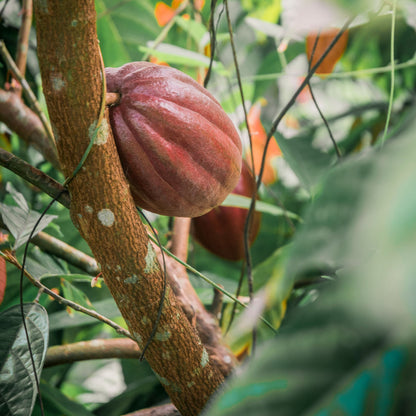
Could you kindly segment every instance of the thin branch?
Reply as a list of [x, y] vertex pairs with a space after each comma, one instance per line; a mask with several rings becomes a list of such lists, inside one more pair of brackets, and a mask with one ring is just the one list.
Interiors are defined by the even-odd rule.
[[[332, 133], [332, 131], [326, 118], [322, 112], [320, 107], [317, 101], [314, 93], [312, 89], [312, 85], [309, 79], [308, 85], [311, 97], [314, 104], [321, 118], [325, 125], [327, 130], [336, 152], [338, 159], [341, 159], [342, 156], [339, 148]], [[320, 38], [320, 34], [318, 33], [315, 39], [310, 59], [308, 63], [308, 71], [312, 70], [311, 69], [311, 66], [319, 39]]]
[[9, 152], [1, 148], [0, 149], [0, 165], [15, 173], [20, 177], [38, 188], [53, 198], [58, 197], [57, 201], [67, 208], [70, 206], [70, 197], [68, 191], [64, 189], [62, 185], [49, 176], [33, 166]]
[[21, 138], [40, 152], [55, 168], [60, 169], [60, 165], [55, 147], [49, 141], [44, 127], [36, 113], [26, 106], [21, 98], [15, 93], [11, 91], [6, 91], [0, 88], [0, 121], [4, 123]]
[[[34, 277], [26, 270], [24, 270], [24, 273], [31, 283], [36, 287], [42, 290], [46, 294], [50, 296], [61, 304], [92, 317], [108, 325], [113, 328], [116, 332], [128, 338], [135, 339], [128, 331], [109, 319], [95, 311], [84, 307], [57, 294], [44, 285], [38, 280]], [[9, 253], [1, 253], [8, 262], [12, 264], [20, 270], [22, 270], [22, 266], [14, 256]]]
[[217, 0], [211, 0], [210, 9], [209, 29], [210, 39], [210, 45], [211, 53], [209, 65], [205, 76], [204, 82], [204, 86], [206, 89], [210, 79], [210, 78], [214, 61], [215, 52], [217, 43], [216, 38], [216, 30], [214, 20], [214, 16]]
[[140, 350], [136, 342], [128, 338], [114, 338], [110, 339], [97, 339], [89, 341], [84, 341], [70, 344], [53, 346], [48, 348], [44, 365], [45, 368], [53, 366], [87, 360], [115, 358], [125, 358], [138, 359], [140, 355]]
[[391, 68], [389, 104], [385, 126], [381, 140], [381, 145], [383, 146], [386, 139], [387, 133], [389, 127], [390, 121], [393, 105], [394, 94], [395, 84], [395, 50], [394, 52], [395, 44], [394, 46], [395, 40], [395, 26], [396, 16], [397, 0], [393, 0], [392, 9], [391, 35], [390, 44], [390, 62]]
[[55, 256], [82, 270], [92, 276], [96, 276], [101, 272], [95, 259], [81, 251], [76, 249], [68, 244], [42, 231], [31, 239], [31, 242], [45, 252]]
[[267, 136], [266, 143], [263, 154], [262, 161], [258, 178], [257, 184], [257, 188], [259, 188], [261, 184], [261, 181], [265, 166], [265, 162], [268, 146], [277, 128], [281, 121], [288, 111], [294, 104], [298, 96], [307, 85], [314, 74], [316, 70], [322, 62], [326, 57], [330, 51], [350, 25], [355, 18], [354, 16], [347, 20], [347, 21], [334, 38], [330, 44], [320, 58], [310, 70], [306, 76], [303, 81], [287, 103], [274, 120], [270, 129]]
[[[22, 12], [21, 10], [22, 20], [21, 25], [19, 31], [17, 45], [16, 61], [16, 65], [20, 72], [23, 78], [25, 75], [29, 40], [30, 32], [32, 24], [33, 6], [32, 0], [23, 0], [22, 5]], [[20, 97], [21, 93], [21, 87], [19, 84], [18, 88], [14, 88], [15, 91]]]
[[31, 89], [25, 78], [22, 75], [19, 69], [16, 65], [6, 47], [4, 41], [0, 40], [0, 53], [14, 77], [18, 80], [22, 87], [26, 97], [33, 109], [36, 113], [40, 119], [44, 127], [47, 136], [50, 142], [52, 147], [55, 148], [55, 141], [53, 133], [50, 125], [37, 100], [35, 95]]
[[180, 412], [176, 409], [173, 404], [169, 403], [170, 404], [166, 404], [140, 410], [124, 415], [125, 416], [181, 416]]

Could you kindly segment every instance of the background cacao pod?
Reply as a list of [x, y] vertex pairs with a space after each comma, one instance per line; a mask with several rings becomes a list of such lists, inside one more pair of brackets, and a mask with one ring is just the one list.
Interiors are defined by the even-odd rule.
[[110, 109], [110, 120], [119, 154], [126, 176], [130, 184], [133, 197], [137, 205], [152, 212], [164, 215], [188, 217], [199, 216], [220, 204], [233, 189], [238, 181], [241, 169], [242, 148], [240, 138], [233, 124], [214, 97], [205, 89], [185, 74], [173, 68], [144, 62], [133, 62], [118, 68], [106, 68], [107, 91], [121, 94], [120, 102]]
[[[245, 257], [244, 242], [244, 228], [248, 210], [242, 208], [218, 206], [206, 214], [192, 219], [192, 232], [197, 241], [204, 247], [213, 253], [223, 258], [230, 260], [239, 260]], [[256, 189], [256, 183], [251, 171], [246, 162], [243, 160], [241, 175], [238, 183], [232, 193], [252, 197]], [[252, 222], [249, 234], [249, 245], [253, 243], [259, 231], [261, 220], [261, 214], [257, 211], [253, 213]]]

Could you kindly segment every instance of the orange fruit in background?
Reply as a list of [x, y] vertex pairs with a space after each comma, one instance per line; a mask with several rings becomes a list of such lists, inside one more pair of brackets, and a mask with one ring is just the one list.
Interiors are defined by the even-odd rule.
[[[265, 105], [266, 101], [263, 99], [256, 102], [250, 109], [248, 115], [248, 125], [251, 135], [255, 174], [258, 176], [260, 172], [260, 169], [267, 138], [267, 134], [263, 126], [260, 118], [261, 114], [261, 107]], [[277, 174], [276, 170], [273, 166], [272, 161], [274, 158], [282, 156], [282, 153], [274, 137], [272, 137], [269, 143], [265, 160], [265, 165], [262, 177], [262, 181], [265, 185], [269, 185], [273, 183], [277, 180]], [[251, 168], [251, 162], [250, 149], [248, 148], [246, 152], [246, 158]]]
[[[318, 33], [314, 32], [307, 35], [306, 40], [306, 51], [308, 59], [311, 63], [311, 68], [315, 65], [324, 53], [339, 32], [339, 29], [334, 28]], [[345, 31], [337, 42], [329, 52], [322, 62], [315, 71], [316, 74], [330, 74], [333, 70], [336, 64], [344, 53], [348, 42], [348, 31]], [[316, 43], [315, 51], [314, 49], [315, 41]], [[313, 56], [312, 58], [312, 53], [314, 50]]]

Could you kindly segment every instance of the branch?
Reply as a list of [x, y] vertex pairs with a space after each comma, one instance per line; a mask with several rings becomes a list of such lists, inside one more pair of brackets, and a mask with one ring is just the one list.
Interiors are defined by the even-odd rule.
[[0, 165], [5, 167], [33, 185], [34, 185], [53, 198], [59, 196], [57, 200], [59, 202], [68, 209], [70, 205], [70, 199], [68, 191], [65, 191], [61, 184], [38, 169], [11, 153], [1, 148], [0, 149]]
[[[16, 61], [16, 65], [23, 77], [25, 76], [25, 72], [26, 68], [28, 47], [30, 32], [32, 24], [32, 20], [33, 8], [32, 0], [23, 0], [21, 13], [22, 15], [22, 22], [19, 31], [17, 46]], [[21, 87], [19, 84], [19, 88], [13, 88], [20, 98], [21, 91]]]
[[[83, 313], [92, 317], [108, 325], [117, 331], [116, 332], [126, 337], [134, 339], [134, 338], [130, 333], [120, 326], [114, 322], [104, 316], [93, 310], [88, 309], [57, 294], [53, 291], [48, 288], [39, 281], [28, 272], [24, 269], [24, 273], [31, 283], [38, 288], [44, 293], [50, 296], [54, 299], [60, 303], [77, 311]], [[20, 270], [22, 269], [22, 266], [12, 254], [6, 252], [1, 254], [8, 262], [12, 264]]]
[[44, 128], [39, 118], [30, 108], [25, 105], [23, 101], [16, 93], [0, 89], [0, 121], [5, 123], [9, 129], [13, 131], [21, 138], [40, 152], [55, 168], [60, 169], [59, 161], [55, 150], [48, 138]]
[[[108, 118], [108, 112], [100, 125], [100, 111], [103, 98], [104, 75], [97, 39], [94, 3], [81, 0], [66, 2], [56, 1], [36, 2], [35, 13], [37, 25], [38, 51], [44, 91], [50, 117], [57, 135], [58, 151], [64, 172], [67, 177], [71, 176], [99, 126], [98, 135], [100, 140], [96, 142], [81, 169], [69, 186], [71, 197], [71, 217], [90, 247], [102, 270], [105, 281], [140, 349], [146, 344], [154, 328], [155, 320], [158, 316], [164, 277], [151, 244], [136, 209], [118, 157]], [[163, 384], [172, 401], [184, 416], [192, 416], [200, 413], [207, 401], [223, 380], [222, 374], [212, 363], [196, 331], [186, 319], [171, 289], [168, 286], [157, 331], [146, 352], [146, 359]]]
[[180, 412], [174, 407], [174, 405], [169, 403], [164, 405], [156, 406], [150, 408], [144, 409], [137, 411], [124, 415], [125, 416], [181, 416]]
[[48, 348], [45, 360], [44, 368], [62, 364], [71, 363], [79, 361], [95, 359], [120, 358], [133, 358], [138, 359], [140, 356], [140, 351], [136, 342], [127, 338], [115, 338], [111, 339], [99, 339], [74, 343], [70, 344], [53, 346]]
[[54, 148], [55, 146], [55, 141], [54, 136], [52, 132], [51, 127], [34, 94], [26, 80], [22, 75], [19, 69], [11, 57], [6, 47], [4, 42], [0, 39], [0, 54], [4, 59], [6, 63], [8, 68], [21, 85], [26, 98], [38, 116], [43, 126], [50, 144]]

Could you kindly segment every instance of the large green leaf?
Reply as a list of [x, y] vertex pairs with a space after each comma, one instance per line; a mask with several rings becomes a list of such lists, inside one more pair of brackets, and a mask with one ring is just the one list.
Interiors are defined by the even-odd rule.
[[[58, 389], [42, 381], [41, 386], [41, 392], [44, 404], [44, 406], [47, 410], [47, 415], [50, 416], [93, 416], [94, 414], [86, 409], [85, 407], [78, 403], [70, 399], [66, 396]], [[36, 406], [33, 413], [33, 416], [41, 415], [40, 410], [38, 406]]]
[[[287, 275], [297, 277], [317, 269], [343, 267], [338, 280], [326, 283], [319, 292], [318, 300], [298, 310], [287, 318], [286, 325], [275, 339], [257, 351], [256, 356], [217, 400], [208, 415], [275, 415], [327, 415], [331, 414], [360, 415], [415, 415], [414, 387], [416, 382], [415, 360], [416, 312], [414, 298], [416, 283], [414, 272], [416, 268], [416, 202], [414, 187], [416, 180], [416, 143], [413, 136], [416, 121], [406, 125], [402, 132], [384, 147], [362, 157], [345, 162], [333, 170], [322, 184], [320, 194], [312, 204], [305, 218], [305, 223], [293, 242]], [[344, 405], [347, 397], [351, 405]]]
[[0, 211], [3, 221], [15, 239], [14, 246], [14, 250], [26, 243], [36, 223], [40, 220], [39, 224], [37, 224], [36, 229], [33, 235], [35, 235], [49, 224], [56, 216], [46, 214], [40, 219], [41, 214], [30, 209], [23, 195], [14, 188], [11, 183], [6, 183], [6, 189], [11, 195], [17, 205], [17, 206], [8, 205], [4, 203], [0, 203]]
[[281, 149], [285, 159], [296, 174], [302, 185], [309, 193], [314, 194], [316, 186], [323, 176], [334, 163], [337, 158], [333, 155], [328, 154], [312, 146], [312, 137], [306, 136], [302, 136], [286, 139], [279, 134], [276, 134], [275, 137]]
[[137, 0], [128, 1], [102, 0], [96, 1], [97, 15], [97, 30], [105, 66], [118, 66], [131, 61], [140, 60], [142, 55], [138, 49], [138, 45], [144, 45], [149, 41], [154, 40], [158, 35], [161, 29], [157, 24], [154, 14], [154, 2]]
[[[10, 308], [0, 314], [0, 332], [1, 336], [0, 347], [0, 415], [5, 416], [22, 416], [31, 414], [37, 394], [35, 378], [21, 315], [20, 306], [18, 305]], [[48, 343], [48, 316], [46, 310], [38, 303], [24, 304], [24, 313], [32, 352], [37, 374], [39, 379], [45, 357]]]

